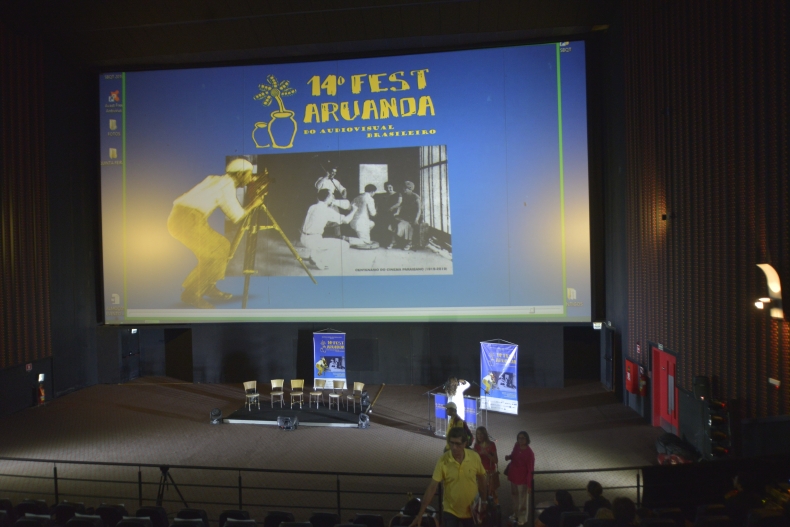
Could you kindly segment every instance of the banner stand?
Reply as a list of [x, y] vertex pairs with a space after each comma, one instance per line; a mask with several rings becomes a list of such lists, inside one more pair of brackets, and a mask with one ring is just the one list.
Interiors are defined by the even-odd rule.
[[346, 367], [346, 336], [345, 332], [329, 328], [313, 332], [313, 376], [312, 385], [314, 390], [318, 379], [326, 380], [324, 389], [333, 389], [333, 381], [342, 381], [344, 388], [347, 388]]
[[502, 413], [518, 415], [518, 345], [503, 339], [493, 339], [480, 342], [480, 357], [481, 363], [480, 381], [481, 393], [483, 397], [482, 404], [486, 411], [490, 410]]

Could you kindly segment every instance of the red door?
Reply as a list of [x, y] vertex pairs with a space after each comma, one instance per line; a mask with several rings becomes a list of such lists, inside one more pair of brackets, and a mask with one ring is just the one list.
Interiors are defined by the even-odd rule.
[[678, 391], [676, 385], [676, 375], [677, 369], [675, 356], [653, 346], [652, 350], [653, 364], [653, 425], [661, 427], [670, 432], [677, 434], [679, 422], [678, 413]]

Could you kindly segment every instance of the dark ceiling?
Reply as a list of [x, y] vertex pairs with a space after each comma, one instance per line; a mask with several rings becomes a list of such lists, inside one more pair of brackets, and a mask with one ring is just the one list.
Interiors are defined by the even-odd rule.
[[79, 64], [103, 68], [118, 66], [148, 66], [246, 61], [414, 50], [580, 35], [609, 24], [617, 0], [566, 0], [553, 2], [526, 0], [281, 0], [9, 0], [1, 3], [0, 14], [9, 29], [42, 34], [49, 48]]

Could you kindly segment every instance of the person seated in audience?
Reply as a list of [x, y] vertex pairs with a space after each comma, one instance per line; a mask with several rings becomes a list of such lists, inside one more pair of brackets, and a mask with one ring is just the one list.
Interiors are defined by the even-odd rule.
[[746, 520], [751, 510], [757, 508], [761, 508], [763, 504], [759, 491], [760, 485], [755, 477], [750, 473], [743, 472], [736, 475], [733, 479], [733, 489], [725, 495], [724, 506], [725, 504], [725, 512], [736, 524], [743, 524]]
[[613, 500], [612, 505], [612, 510], [614, 517], [616, 527], [630, 527], [638, 524], [637, 522], [636, 507], [633, 501], [626, 497], [618, 497]]
[[585, 502], [583, 509], [591, 518], [595, 516], [598, 509], [602, 507], [610, 508], [611, 504], [608, 499], [602, 496], [603, 489], [600, 483], [591, 479], [587, 485], [587, 491], [591, 499]]
[[577, 509], [570, 493], [566, 490], [557, 490], [555, 494], [555, 505], [548, 507], [540, 514], [535, 522], [535, 527], [559, 527], [562, 513], [565, 512], [575, 512]]
[[604, 519], [613, 520], [614, 516], [612, 510], [606, 507], [600, 507], [597, 511], [594, 517], [596, 519]]

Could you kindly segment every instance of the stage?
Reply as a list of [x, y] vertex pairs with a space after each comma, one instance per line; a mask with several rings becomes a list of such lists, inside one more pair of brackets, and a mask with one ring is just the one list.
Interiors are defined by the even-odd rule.
[[261, 399], [260, 410], [255, 404], [250, 411], [246, 405], [234, 412], [228, 417], [223, 419], [223, 423], [232, 424], [278, 425], [278, 417], [289, 417], [293, 423], [298, 418], [298, 427], [339, 427], [358, 428], [361, 409], [358, 404], [355, 412], [352, 405], [347, 411], [341, 406], [340, 410], [335, 409], [329, 410], [324, 404], [317, 408], [304, 406], [300, 409], [298, 405], [294, 405], [293, 409], [286, 406], [280, 407], [277, 402], [272, 409], [269, 399]]

